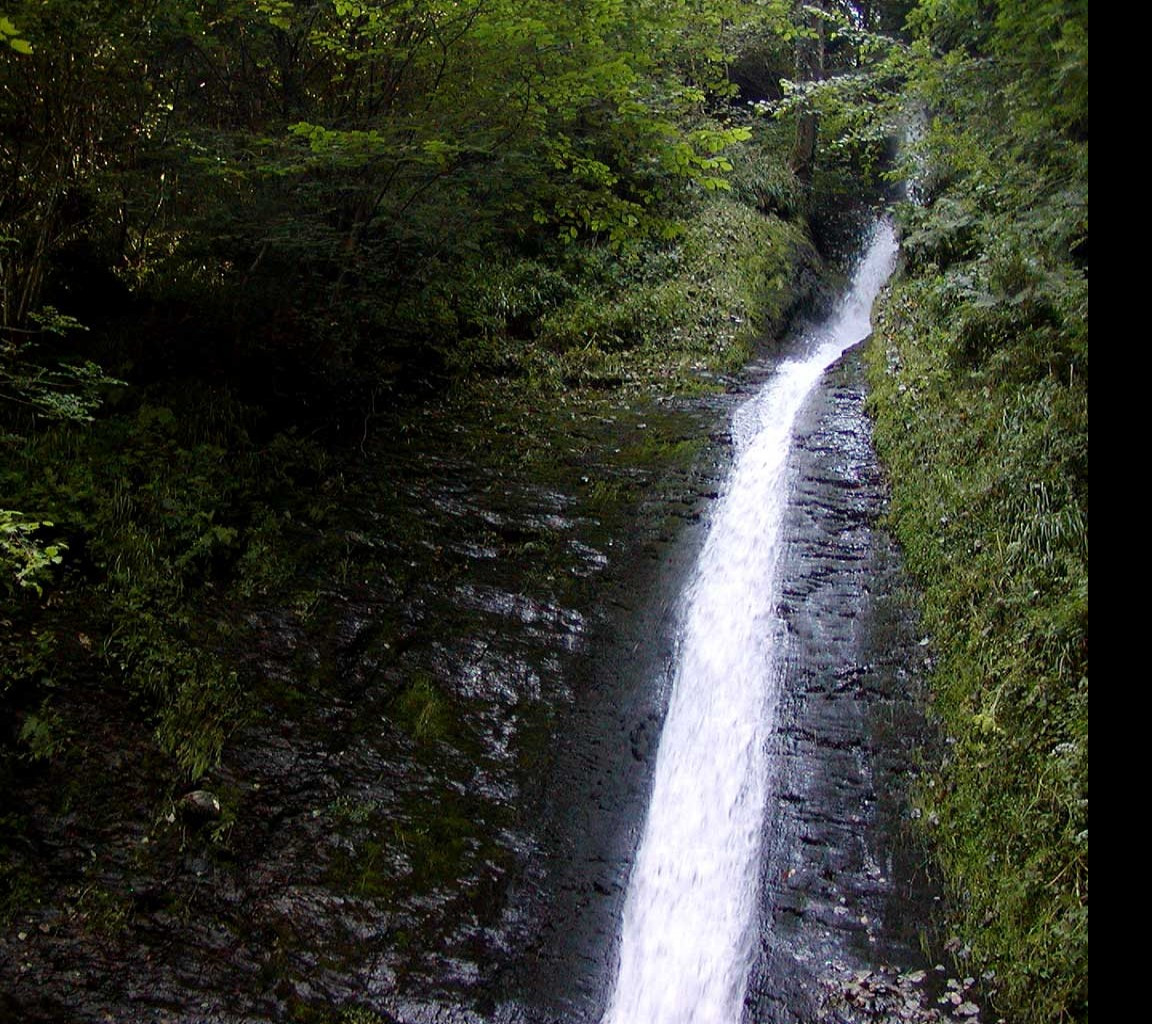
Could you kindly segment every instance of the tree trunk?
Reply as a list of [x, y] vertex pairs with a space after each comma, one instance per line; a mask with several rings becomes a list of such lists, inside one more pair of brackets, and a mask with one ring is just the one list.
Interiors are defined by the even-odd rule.
[[[802, 82], [817, 82], [823, 79], [825, 70], [826, 20], [823, 15], [826, 0], [818, 0], [805, 6], [813, 9], [800, 11], [805, 31], [796, 41], [796, 79]], [[805, 184], [811, 184], [818, 129], [818, 114], [814, 108], [810, 107], [800, 113], [798, 117], [795, 142], [790, 164], [797, 177]]]

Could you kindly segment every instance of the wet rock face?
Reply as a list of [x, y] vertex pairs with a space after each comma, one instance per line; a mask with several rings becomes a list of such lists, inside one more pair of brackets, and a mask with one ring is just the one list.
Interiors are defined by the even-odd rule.
[[[858, 348], [833, 367], [800, 416], [791, 465], [793, 497], [788, 515], [783, 596], [778, 612], [787, 630], [787, 664], [773, 743], [773, 814], [765, 826], [766, 855], [761, 880], [762, 921], [758, 955], [748, 997], [749, 1019], [767, 1023], [821, 1019], [825, 1003], [859, 970], [920, 966], [919, 932], [931, 896], [919, 853], [902, 827], [902, 798], [915, 751], [927, 737], [917, 693], [924, 652], [916, 643], [915, 622], [901, 598], [902, 584], [897, 555], [885, 533], [875, 528], [885, 497], [864, 411], [863, 372]], [[862, 1002], [844, 1001], [838, 1021], [872, 1021]]]
[[[316, 533], [317, 558], [285, 597], [222, 610], [243, 638], [237, 652], [251, 697], [251, 715], [226, 748], [223, 764], [194, 788], [157, 784], [167, 771], [122, 699], [100, 679], [67, 710], [89, 738], [67, 770], [30, 776], [12, 811], [25, 817], [29, 861], [40, 895], [0, 937], [0, 1019], [27, 1021], [219, 1022], [338, 1021], [351, 1011], [389, 1022], [551, 1019], [554, 995], [575, 982], [565, 938], [576, 907], [594, 899], [607, 909], [587, 931], [605, 959], [632, 820], [640, 816], [661, 711], [646, 665], [666, 614], [652, 596], [685, 524], [695, 525], [721, 468], [698, 444], [720, 418], [720, 408], [698, 401], [681, 405], [567, 407], [553, 410], [431, 409], [348, 468], [349, 489]], [[505, 428], [530, 434], [520, 446], [488, 443]]]

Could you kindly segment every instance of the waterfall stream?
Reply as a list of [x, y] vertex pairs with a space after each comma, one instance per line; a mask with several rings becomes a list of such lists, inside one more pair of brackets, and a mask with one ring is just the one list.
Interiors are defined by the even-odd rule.
[[783, 627], [776, 614], [782, 519], [788, 501], [787, 466], [794, 422], [807, 396], [828, 366], [868, 333], [871, 304], [895, 264], [896, 244], [892, 227], [883, 221], [876, 227], [849, 290], [831, 316], [799, 339], [796, 352], [738, 412], [733, 423], [736, 458], [687, 593], [671, 700], [659, 747], [649, 810], [626, 898], [620, 940], [619, 967], [604, 1024], [727, 1024], [740, 1020], [757, 920], [757, 882], [769, 780], [765, 749], [775, 710], [782, 660]]

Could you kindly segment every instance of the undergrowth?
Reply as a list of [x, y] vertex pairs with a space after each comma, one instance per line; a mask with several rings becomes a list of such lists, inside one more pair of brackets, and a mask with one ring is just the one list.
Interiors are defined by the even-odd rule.
[[923, 591], [924, 621], [940, 652], [932, 684], [934, 706], [948, 741], [943, 763], [919, 791], [941, 863], [957, 897], [959, 937], [980, 971], [996, 972], [994, 1003], [1007, 1020], [1026, 1024], [1088, 1020], [1088, 75], [1087, 2], [1063, 0], [1055, 3], [1003, 2], [980, 9], [956, 4], [921, 4], [909, 18], [918, 46], [902, 53], [908, 78], [900, 104], [925, 113], [909, 158], [915, 201], [901, 210], [905, 271], [879, 309], [871, 366], [877, 445], [892, 474], [891, 522]]
[[[964, 292], [977, 274], [1009, 275], [1004, 256], [982, 254], [989, 266], [914, 264], [879, 307], [872, 361], [877, 444], [892, 478], [891, 524], [923, 589], [924, 622], [941, 655], [934, 676], [934, 707], [949, 738], [943, 766], [920, 791], [924, 821], [932, 823], [936, 849], [963, 909], [962, 933], [978, 963], [997, 972], [1001, 1003], [1014, 1019], [1040, 1022], [1086, 1019], [1088, 916], [1088, 729], [1087, 354], [1086, 301], [1074, 276], [1050, 312], [1010, 291], [1000, 305]], [[1029, 240], [1017, 234], [1018, 253]]]
[[585, 388], [689, 391], [710, 387], [714, 375], [734, 373], [745, 364], [755, 339], [779, 329], [795, 300], [800, 268], [817, 263], [817, 256], [800, 222], [782, 216], [796, 217], [801, 209], [800, 188], [780, 160], [764, 158], [763, 146], [780, 144], [777, 128], [760, 128], [762, 137], [736, 154], [731, 189], [709, 192], [695, 198], [673, 224], [672, 238], [624, 248], [595, 244], [567, 247], [547, 260], [508, 255], [471, 264], [456, 299], [458, 337], [447, 356], [457, 380], [481, 389], [494, 377], [521, 381], [535, 394]]

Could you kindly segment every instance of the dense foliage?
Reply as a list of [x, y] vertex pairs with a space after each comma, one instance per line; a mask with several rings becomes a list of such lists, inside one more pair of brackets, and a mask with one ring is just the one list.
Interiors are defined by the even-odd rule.
[[940, 648], [934, 700], [949, 739], [944, 766], [920, 794], [942, 862], [964, 909], [963, 936], [981, 970], [995, 970], [1003, 1006], [1014, 1021], [1086, 1020], [1088, 972], [1088, 652], [1087, 3], [1007, 0], [989, 4], [943, 1], [921, 4], [912, 21], [918, 37], [904, 65], [910, 77], [905, 102], [915, 102], [926, 117], [922, 139], [911, 154], [917, 199], [902, 210], [905, 273], [881, 306], [873, 356], [878, 441], [894, 482], [892, 521], [924, 590], [925, 623]]
[[[789, 132], [741, 114], [727, 71], [730, 47], [747, 37], [768, 64], [789, 68], [784, 4], [678, 3], [329, 0], [39, 0], [12, 4], [0, 26], [8, 45], [0, 56], [0, 680], [0, 782], [14, 786], [24, 772], [74, 773], [89, 745], [76, 709], [96, 689], [122, 722], [103, 742], [151, 746], [159, 795], [196, 782], [217, 763], [230, 734], [260, 711], [242, 667], [244, 607], [306, 600], [317, 559], [347, 557], [331, 518], [344, 486], [340, 463], [397, 422], [398, 409], [427, 395], [490, 391], [512, 404], [573, 388], [697, 388], [742, 362], [755, 326], [785, 313], [796, 267], [812, 259], [802, 229], [768, 211], [797, 217], [803, 200], [782, 158]], [[0, 809], [0, 919], [31, 893], [18, 821]]]

